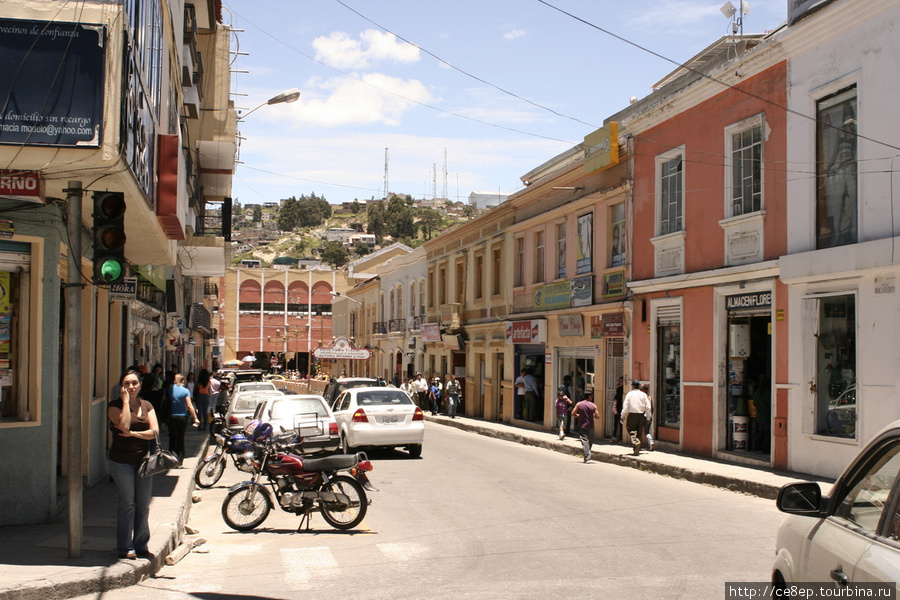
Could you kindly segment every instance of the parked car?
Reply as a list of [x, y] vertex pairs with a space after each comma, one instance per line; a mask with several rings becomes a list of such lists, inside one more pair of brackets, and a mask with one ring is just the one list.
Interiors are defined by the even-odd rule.
[[353, 387], [342, 392], [331, 406], [338, 425], [341, 448], [344, 453], [352, 453], [355, 448], [372, 446], [391, 447], [405, 447], [412, 459], [421, 456], [424, 435], [424, 415], [421, 409], [415, 405], [408, 395], [398, 388], [386, 387]]
[[271, 390], [253, 391], [236, 391], [231, 396], [225, 416], [225, 421], [228, 428], [234, 430], [241, 430], [252, 418], [258, 404], [267, 398], [275, 396], [283, 396], [282, 392], [272, 389]]
[[820, 484], [813, 482], [791, 484], [781, 488], [776, 501], [777, 507], [788, 515], [780, 526], [776, 539], [776, 558], [772, 575], [773, 584], [784, 588], [798, 582], [834, 582], [840, 585], [862, 582], [900, 582], [900, 505], [900, 477], [900, 421], [895, 421], [879, 433], [857, 456], [836, 481], [827, 495], [822, 493]]
[[248, 381], [248, 382], [235, 383], [230, 393], [234, 394], [244, 392], [278, 391], [279, 391], [274, 382], [270, 381]]
[[319, 394], [291, 394], [264, 398], [257, 406], [252, 418], [270, 423], [276, 431], [294, 430], [303, 438], [302, 451], [311, 453], [332, 452], [338, 450], [340, 441], [337, 424], [330, 408]]
[[334, 402], [343, 391], [356, 387], [378, 386], [378, 380], [373, 378], [360, 378], [342, 377], [344, 378], [331, 379], [327, 384], [323, 393], [323, 397], [329, 406], [333, 406]]

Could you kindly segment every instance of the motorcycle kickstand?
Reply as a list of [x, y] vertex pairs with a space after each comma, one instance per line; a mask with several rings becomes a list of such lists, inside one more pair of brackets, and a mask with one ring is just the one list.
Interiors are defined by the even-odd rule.
[[[310, 530], [311, 522], [311, 512], [307, 512], [302, 515], [300, 524], [296, 532], [299, 533]], [[304, 522], [307, 524], [304, 530]]]

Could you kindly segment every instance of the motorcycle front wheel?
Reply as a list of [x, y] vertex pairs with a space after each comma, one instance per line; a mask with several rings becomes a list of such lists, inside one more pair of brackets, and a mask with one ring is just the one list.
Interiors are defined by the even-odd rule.
[[272, 507], [269, 496], [261, 485], [254, 484], [245, 488], [241, 488], [228, 493], [222, 505], [222, 516], [228, 526], [238, 531], [246, 531], [254, 529], [266, 519]]
[[365, 490], [355, 479], [345, 476], [338, 476], [322, 486], [321, 492], [330, 492], [338, 495], [339, 501], [329, 502], [322, 501], [320, 506], [323, 517], [330, 525], [338, 529], [350, 529], [357, 526], [364, 518], [367, 510], [368, 502]]
[[195, 483], [202, 488], [209, 488], [216, 484], [223, 474], [226, 464], [226, 454], [215, 454], [206, 458], [199, 467], [195, 475]]

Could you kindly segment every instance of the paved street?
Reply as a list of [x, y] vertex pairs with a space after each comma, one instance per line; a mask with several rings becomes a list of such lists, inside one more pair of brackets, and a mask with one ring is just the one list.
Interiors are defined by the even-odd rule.
[[251, 533], [232, 532], [223, 522], [219, 510], [227, 487], [244, 478], [230, 465], [218, 487], [203, 492], [203, 500], [193, 506], [190, 522], [207, 541], [208, 553], [193, 553], [139, 586], [105, 593], [102, 598], [216, 598], [248, 596], [274, 598], [326, 597], [381, 598], [465, 597], [476, 598], [589, 598], [622, 593], [638, 598], [719, 597], [725, 581], [759, 581], [768, 579], [775, 531], [781, 518], [771, 501], [607, 464], [583, 464], [579, 458], [475, 435], [450, 428], [429, 426], [422, 460], [410, 460], [402, 452], [374, 452], [373, 483], [380, 488], [360, 529], [351, 533], [333, 531], [317, 513], [311, 532], [294, 533], [300, 519], [280, 511], [272, 513], [261, 529]]

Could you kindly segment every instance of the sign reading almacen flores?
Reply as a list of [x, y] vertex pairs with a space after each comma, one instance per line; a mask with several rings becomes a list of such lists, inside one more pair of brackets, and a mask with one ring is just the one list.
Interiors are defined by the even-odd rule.
[[726, 297], [726, 309], [730, 311], [755, 309], [760, 308], [771, 308], [772, 304], [772, 291], [765, 291], [763, 292], [754, 292], [731, 295]]
[[100, 146], [105, 72], [105, 31], [103, 26], [65, 22], [5, 19], [0, 20], [0, 144], [59, 146]]

